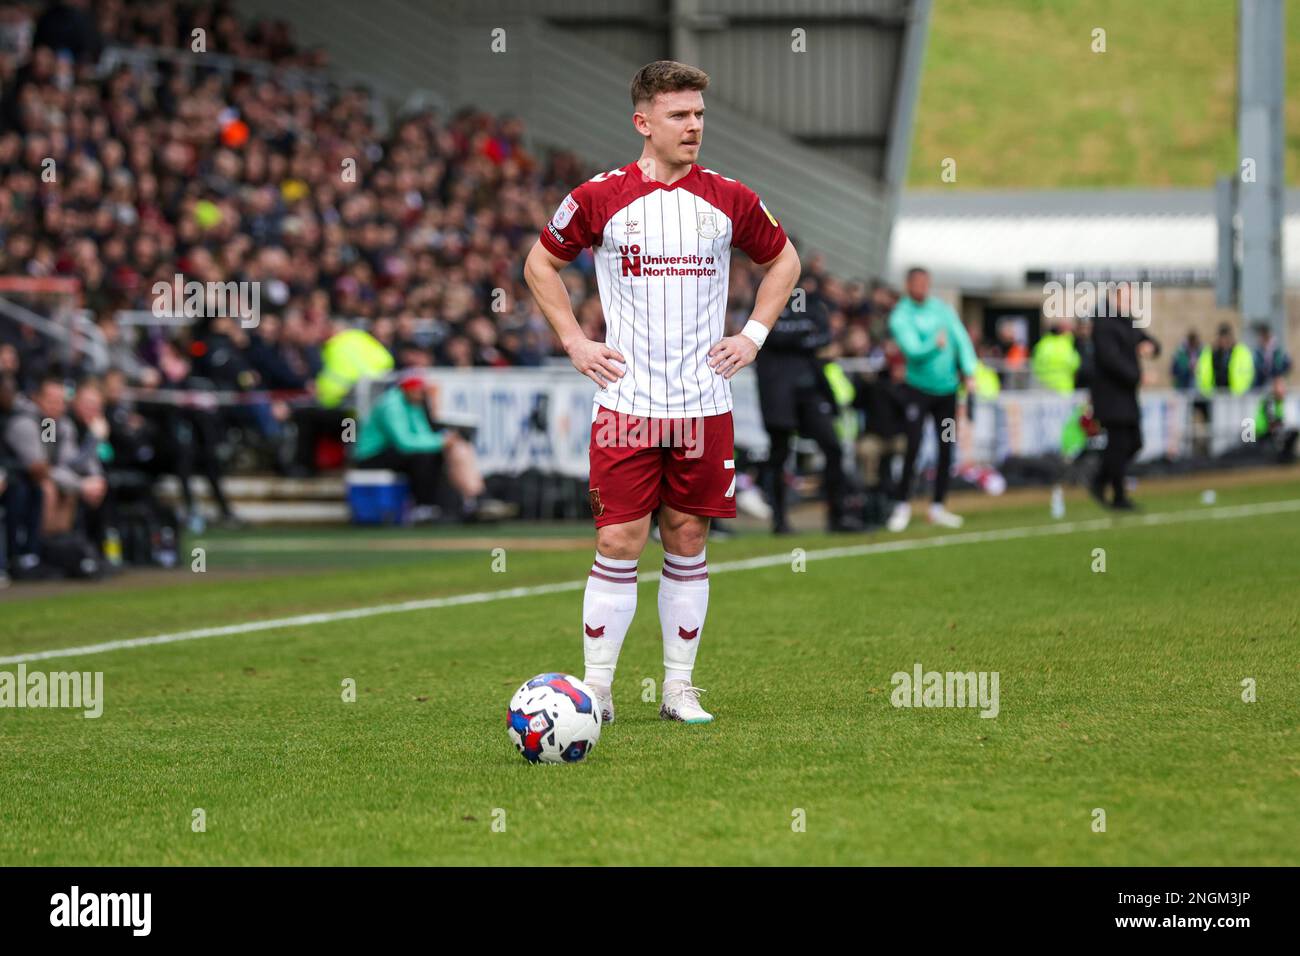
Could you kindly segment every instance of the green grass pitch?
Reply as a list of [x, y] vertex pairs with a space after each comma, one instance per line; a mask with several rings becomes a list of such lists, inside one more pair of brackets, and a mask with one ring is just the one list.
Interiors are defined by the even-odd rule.
[[[746, 535], [709, 545], [710, 565], [805, 548], [811, 555], [802, 574], [784, 565], [716, 573], [696, 676], [716, 723], [695, 728], [659, 721], [656, 703], [643, 701], [643, 680], [662, 678], [654, 582], [643, 582], [614, 693], [620, 714], [583, 765], [528, 766], [507, 742], [504, 705], [521, 681], [545, 669], [581, 673], [579, 589], [36, 661], [28, 669], [104, 671], [104, 715], [92, 720], [68, 710], [0, 709], [0, 864], [838, 864], [1295, 865], [1300, 862], [1300, 559], [1300, 511], [1287, 505], [1223, 512], [1219, 509], [1300, 500], [1300, 481], [1223, 488], [1210, 508], [1192, 487], [1144, 497], [1148, 517], [1110, 520], [1092, 503], [1072, 497], [1066, 533], [960, 536], [1051, 525], [1042, 501], [973, 513], [951, 544], [823, 559], [815, 551], [898, 538]], [[0, 657], [299, 614], [583, 579], [591, 556], [588, 527], [483, 530], [478, 541], [409, 549], [411, 532], [280, 531], [205, 538], [207, 572], [121, 578], [97, 587], [13, 592], [0, 607]], [[999, 672], [1000, 713], [891, 706], [891, 674], [924, 670]], [[503, 574], [490, 570], [498, 542], [507, 541]], [[660, 549], [651, 544], [640, 570], [657, 571]], [[356, 680], [357, 701], [343, 702], [343, 679]], [[1242, 700], [1245, 678], [1255, 681], [1256, 702]], [[202, 808], [207, 829], [194, 832], [192, 811]], [[1105, 832], [1094, 831], [1095, 809], [1105, 810]], [[935, 537], [923, 524], [904, 538]]]
[[[1235, 105], [1238, 3], [1196, 0], [942, 0], [933, 5], [910, 156], [909, 187], [920, 190], [1163, 187], [1207, 189], [1217, 176], [1237, 166]], [[1286, 4], [1286, 128], [1300, 128], [1300, 20], [1292, 4]], [[1285, 146], [1286, 180], [1293, 183], [1300, 175], [1300, 140], [1292, 133]], [[942, 177], [948, 159], [955, 161], [955, 180]]]

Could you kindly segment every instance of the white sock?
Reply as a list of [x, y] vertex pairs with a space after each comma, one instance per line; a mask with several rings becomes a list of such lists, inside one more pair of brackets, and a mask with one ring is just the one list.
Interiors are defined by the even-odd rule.
[[585, 669], [584, 682], [611, 686], [619, 654], [636, 609], [637, 597], [637, 559], [610, 559], [597, 551], [586, 587], [583, 608], [583, 633]]
[[690, 681], [708, 607], [709, 587], [705, 551], [696, 556], [686, 557], [665, 552], [658, 596], [658, 605], [664, 650], [665, 683], [672, 680]]

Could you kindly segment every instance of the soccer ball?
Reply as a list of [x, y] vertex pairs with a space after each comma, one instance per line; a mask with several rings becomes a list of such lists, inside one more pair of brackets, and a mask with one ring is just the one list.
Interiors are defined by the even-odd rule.
[[513, 696], [508, 707], [507, 724], [509, 737], [523, 757], [533, 763], [573, 763], [583, 760], [595, 746], [599, 738], [601, 726], [599, 709], [594, 694], [589, 687], [575, 677], [559, 673], [544, 673], [524, 683]]

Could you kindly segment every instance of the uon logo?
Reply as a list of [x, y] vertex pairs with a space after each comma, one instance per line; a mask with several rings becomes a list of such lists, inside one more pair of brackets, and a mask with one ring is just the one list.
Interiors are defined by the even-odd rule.
[[631, 245], [620, 245], [619, 250], [622, 257], [622, 276], [631, 275], [641, 277], [641, 248], [638, 243]]

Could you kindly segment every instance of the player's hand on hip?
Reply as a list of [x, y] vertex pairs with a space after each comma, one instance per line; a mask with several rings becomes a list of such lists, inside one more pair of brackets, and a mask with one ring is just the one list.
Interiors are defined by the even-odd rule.
[[708, 354], [708, 366], [721, 375], [728, 380], [740, 369], [753, 362], [758, 353], [758, 346], [751, 339], [744, 335], [737, 334], [723, 338], [711, 348]]
[[623, 377], [625, 371], [618, 365], [626, 365], [626, 359], [617, 351], [602, 343], [595, 342], [586, 338], [581, 338], [568, 348], [568, 354], [575, 368], [584, 375], [593, 380], [600, 388], [605, 389], [607, 385]]

